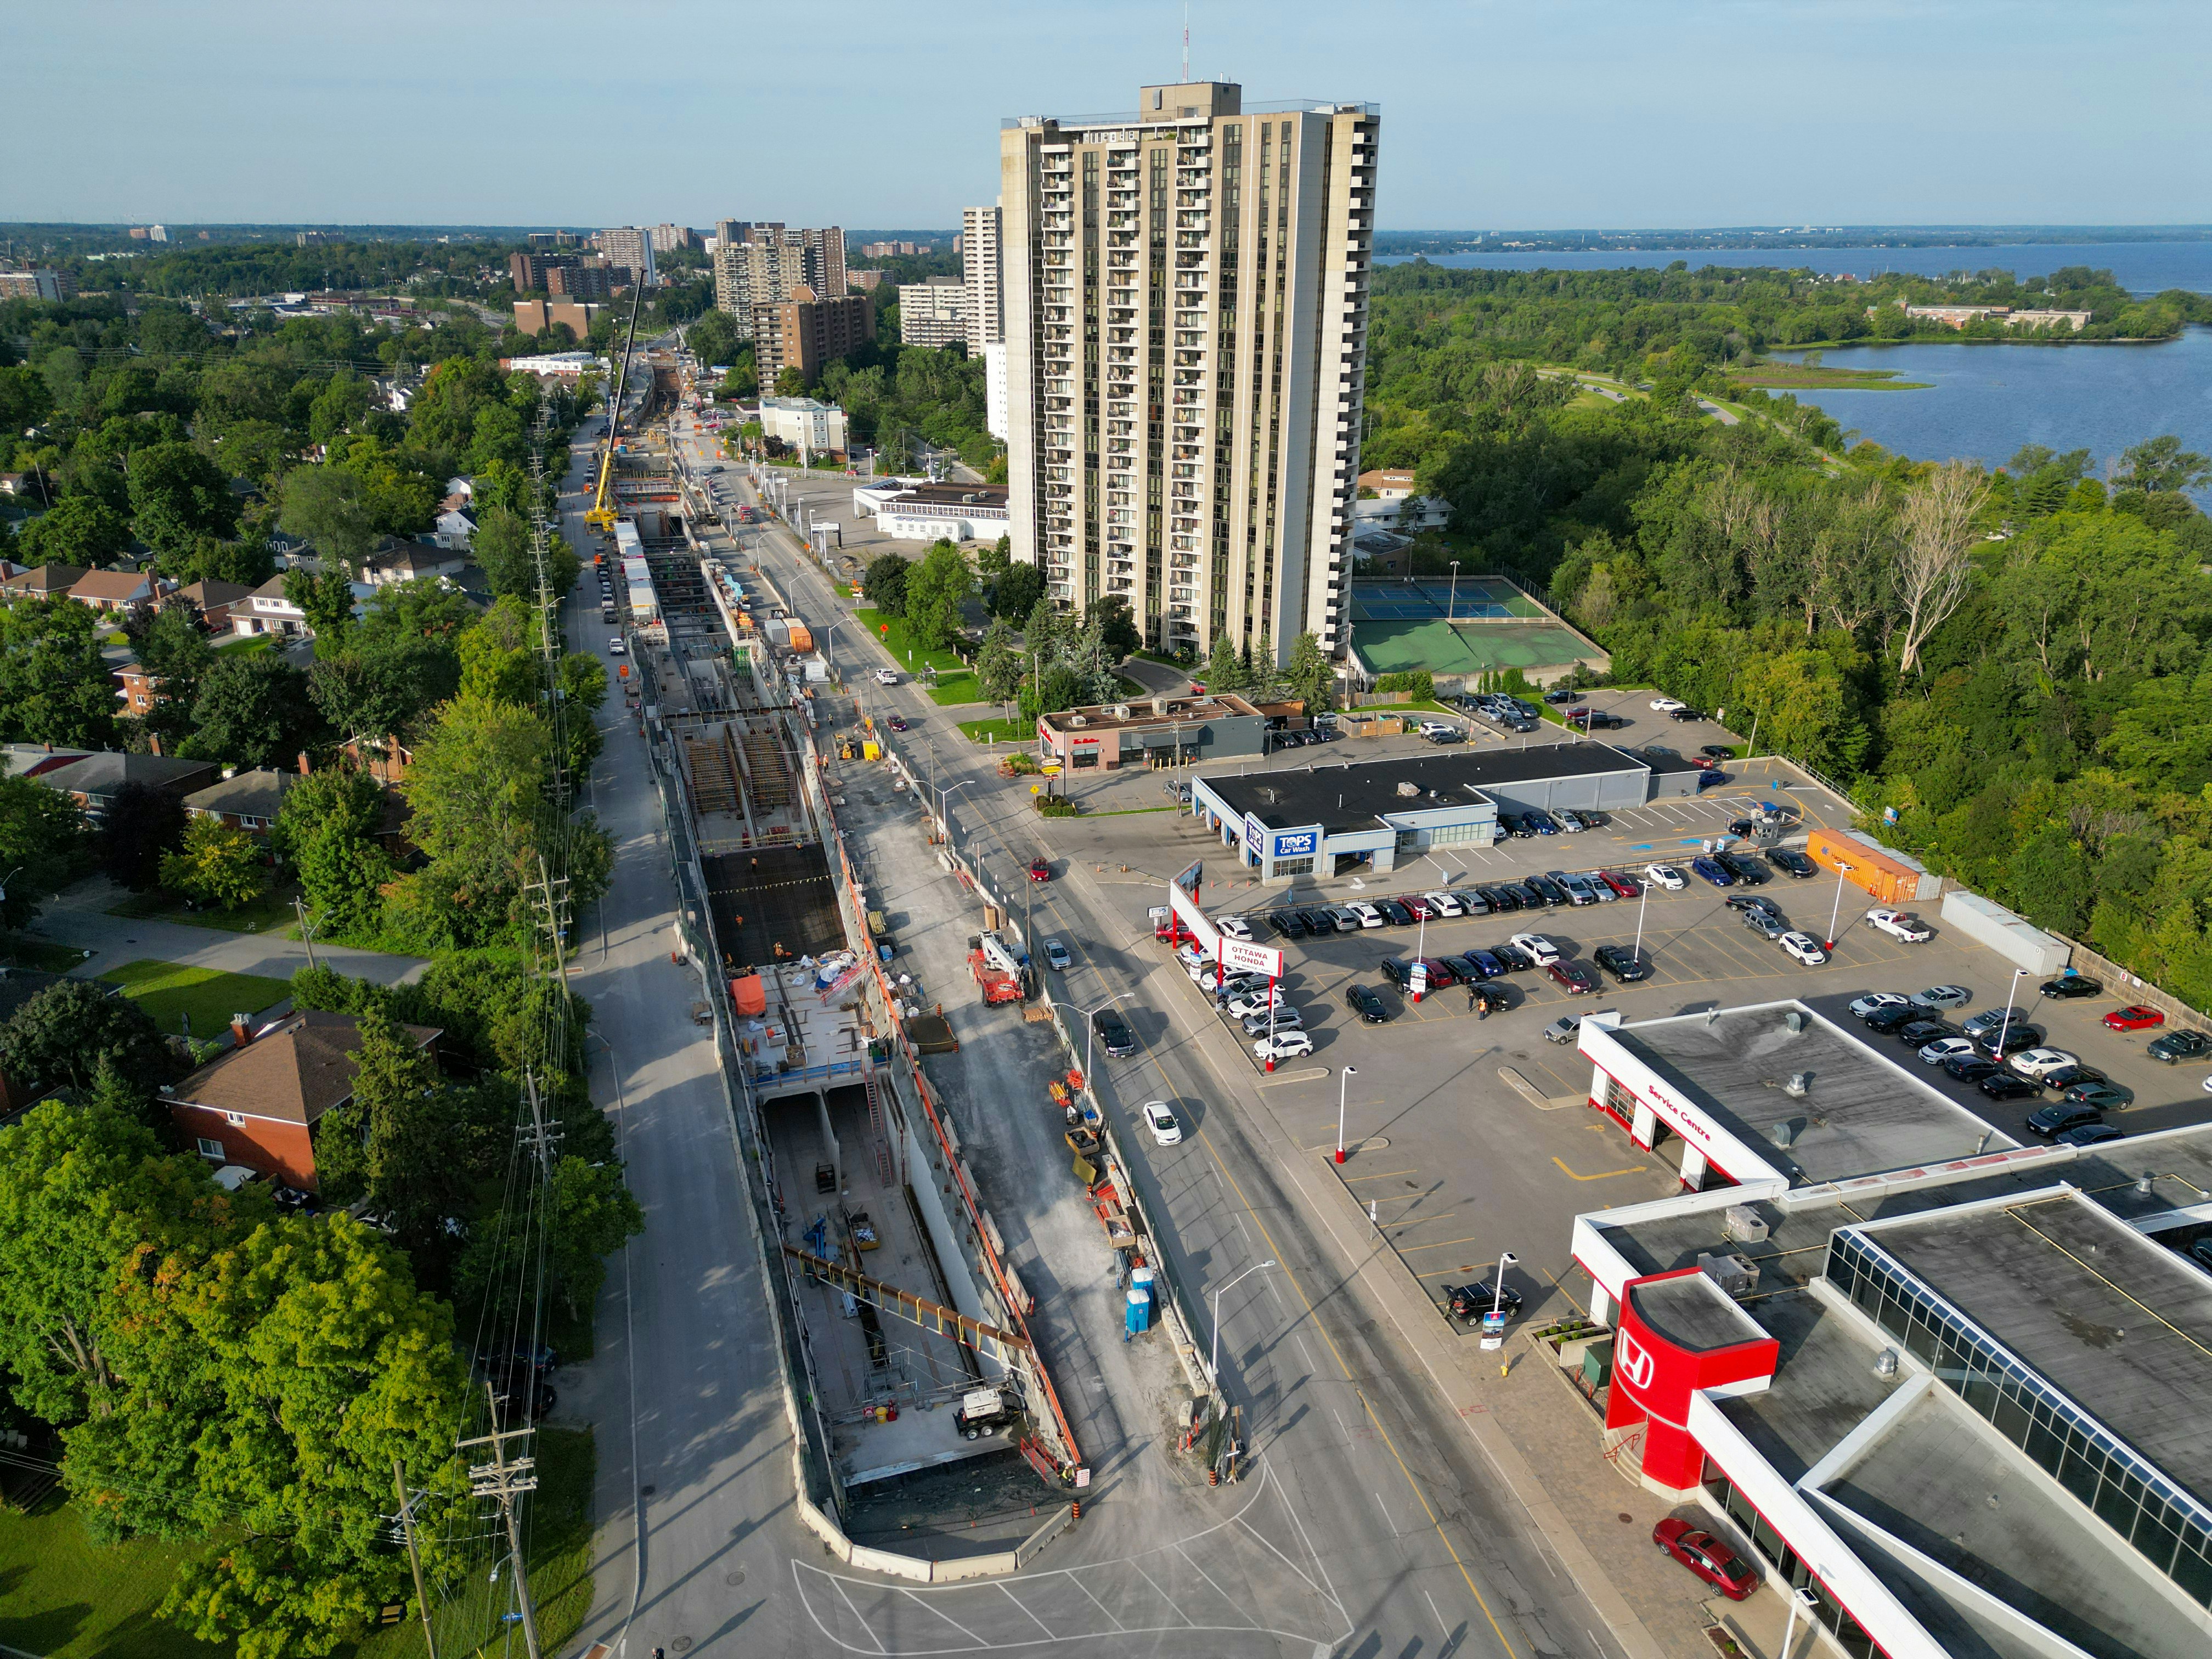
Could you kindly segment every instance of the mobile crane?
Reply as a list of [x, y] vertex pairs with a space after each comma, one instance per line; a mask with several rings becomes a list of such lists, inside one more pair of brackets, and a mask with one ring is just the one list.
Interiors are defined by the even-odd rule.
[[613, 494], [613, 464], [632, 349], [643, 292], [643, 283], [636, 285], [623, 346], [617, 382], [609, 403], [609, 422], [593, 501], [584, 517], [587, 527], [611, 532], [618, 514]]

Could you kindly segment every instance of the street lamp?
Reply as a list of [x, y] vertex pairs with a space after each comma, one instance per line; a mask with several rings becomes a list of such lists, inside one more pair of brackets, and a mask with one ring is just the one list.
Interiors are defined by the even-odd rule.
[[1346, 1161], [1345, 1141], [1345, 1125], [1346, 1093], [1349, 1077], [1358, 1074], [1356, 1067], [1348, 1066], [1343, 1068], [1340, 1076], [1339, 1131], [1334, 1161], [1340, 1166]]
[[1216, 1389], [1219, 1388], [1218, 1364], [1220, 1334], [1220, 1304], [1223, 1295], [1243, 1278], [1254, 1273], [1275, 1267], [1276, 1261], [1272, 1259], [1248, 1268], [1213, 1291], [1211, 1297], [1212, 1307], [1212, 1331], [1209, 1374]]
[[1809, 1587], [1796, 1589], [1790, 1598], [1788, 1617], [1780, 1650], [1781, 1659], [1789, 1659], [1796, 1625], [1801, 1611], [1806, 1614], [1808, 1624], [1814, 1622], [1814, 1615], [1819, 1605], [1819, 1598]]
[[1634, 944], [1632, 951], [1632, 963], [1640, 962], [1641, 937], [1644, 931], [1650, 890], [1652, 884], [1648, 870], [1644, 878], [1639, 884], [1640, 890], [1638, 919]]
[[1121, 1000], [1125, 993], [1119, 993], [1090, 1009], [1077, 1008], [1077, 1012], [1084, 1018], [1085, 1036], [1084, 1075], [1086, 1086], [1093, 1086], [1091, 1083], [1094, 1074], [1091, 1068], [1092, 1051], [1092, 1040], [1095, 1036], [1095, 1028], [1091, 1022], [1096, 1014]]
[[966, 779], [940, 788], [933, 784], [932, 788], [937, 800], [939, 831], [945, 837], [949, 845], [951, 842], [949, 812], [949, 797], [951, 793], [975, 784], [978, 780]]
[[1840, 900], [1845, 876], [1856, 866], [1840, 861], [1838, 866], [1838, 885], [1832, 911], [1831, 927], [1825, 942], [1825, 948], [1832, 953], [1836, 948], [1836, 936], [1840, 910]]
[[2023, 968], [2014, 970], [2008, 989], [2004, 1017], [2000, 1028], [1999, 1058], [2002, 1058], [2002, 1050], [2008, 1036], [2009, 1024], [2019, 981], [2028, 975], [2029, 969]]
[[1455, 617], [1455, 591], [1456, 574], [1461, 561], [1455, 560], [1449, 562], [1451, 576], [1448, 599], [1447, 618], [1448, 626]]
[[1494, 1287], [1495, 1292], [1492, 1313], [1493, 1319], [1502, 1316], [1504, 1285], [1504, 1281], [1505, 1268], [1518, 1262], [1518, 1256], [1508, 1250], [1501, 1254], [1497, 1278]]

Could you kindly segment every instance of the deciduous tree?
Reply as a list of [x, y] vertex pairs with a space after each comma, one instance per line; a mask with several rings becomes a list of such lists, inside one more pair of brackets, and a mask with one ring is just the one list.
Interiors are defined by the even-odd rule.
[[21, 600], [0, 608], [0, 739], [94, 749], [110, 747], [114, 737], [116, 701], [111, 670], [104, 657], [99, 618], [87, 605], [65, 599]]
[[369, 927], [381, 902], [380, 889], [392, 878], [392, 862], [377, 839], [384, 812], [384, 786], [362, 771], [336, 767], [325, 769], [299, 781], [285, 792], [276, 828], [277, 840], [291, 860], [305, 891], [323, 924], [342, 933]]
[[1902, 536], [1895, 581], [1902, 614], [1899, 673], [1912, 672], [1929, 637], [1954, 611], [1964, 599], [1972, 574], [1970, 553], [1976, 540], [1972, 522], [1987, 494], [1987, 482], [1977, 469], [1951, 462], [1934, 469], [1906, 493], [1900, 520]]
[[189, 553], [200, 538], [226, 539], [235, 533], [239, 520], [238, 503], [230, 491], [227, 472], [187, 443], [172, 441], [140, 449], [131, 456], [128, 471], [134, 530], [141, 539], [163, 555]]
[[90, 1088], [104, 1067], [127, 1084], [142, 1101], [176, 1073], [166, 1042], [137, 1003], [110, 994], [109, 987], [70, 977], [48, 987], [27, 1000], [0, 1028], [0, 1069], [26, 1086]]
[[957, 545], [940, 539], [907, 578], [904, 613], [911, 639], [924, 650], [939, 650], [951, 641], [959, 629], [963, 606], [974, 590], [974, 573]]
[[204, 675], [193, 709], [195, 730], [183, 748], [191, 756], [223, 761], [243, 769], [286, 765], [319, 738], [322, 728], [305, 672], [283, 657], [267, 653], [252, 655], [224, 654]]
[[161, 886], [194, 902], [232, 910], [256, 897], [262, 889], [266, 860], [256, 839], [243, 830], [228, 826], [218, 817], [199, 814], [191, 818], [178, 851], [164, 855], [159, 866]]

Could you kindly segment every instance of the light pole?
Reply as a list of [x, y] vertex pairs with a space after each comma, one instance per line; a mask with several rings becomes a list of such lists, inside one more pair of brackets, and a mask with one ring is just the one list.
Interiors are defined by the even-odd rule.
[[1640, 962], [1640, 945], [1645, 921], [1649, 894], [1652, 884], [1648, 872], [1639, 884], [1640, 889], [1638, 920], [1634, 945], [1632, 951], [1632, 962]]
[[951, 842], [949, 813], [949, 795], [960, 789], [970, 787], [978, 781], [968, 779], [939, 788], [932, 786], [937, 799], [939, 809], [938, 815], [939, 831], [945, 837], [949, 846]]
[[1832, 911], [1831, 925], [1824, 947], [1832, 953], [1836, 948], [1836, 934], [1839, 919], [1840, 900], [1845, 877], [1854, 867], [1847, 863], [1839, 862], [1838, 866], [1838, 885]]
[[1220, 1334], [1220, 1304], [1223, 1295], [1243, 1278], [1254, 1273], [1273, 1267], [1277, 1265], [1273, 1258], [1245, 1269], [1212, 1293], [1212, 1330], [1209, 1370], [1209, 1376], [1218, 1391], [1219, 1387], [1218, 1366]]
[[1791, 1594], [1785, 1630], [1780, 1650], [1781, 1659], [1789, 1659], [1796, 1625], [1801, 1610], [1806, 1614], [1808, 1623], [1813, 1622], [1812, 1616], [1819, 1605], [1818, 1598], [1810, 1587], [1796, 1589]]
[[1454, 560], [1449, 564], [1451, 577], [1448, 600], [1447, 620], [1448, 624], [1455, 618], [1455, 591], [1456, 574], [1461, 561]]
[[1505, 1268], [1518, 1262], [1518, 1256], [1510, 1251], [1501, 1253], [1497, 1279], [1495, 1280], [1492, 1318], [1502, 1316], [1504, 1285], [1504, 1281]]
[[2008, 989], [2004, 1017], [2001, 1025], [1998, 1048], [2000, 1051], [1998, 1058], [2002, 1059], [2002, 1050], [2008, 1036], [2009, 1024], [2019, 981], [2028, 975], [2029, 969], [2014, 969]]
[[1339, 1131], [1334, 1161], [1340, 1166], [1346, 1161], [1345, 1141], [1345, 1123], [1348, 1081], [1351, 1076], [1358, 1074], [1356, 1067], [1346, 1066], [1340, 1073]]
[[1121, 1000], [1126, 992], [1114, 996], [1090, 1009], [1077, 1008], [1077, 1012], [1084, 1018], [1085, 1036], [1085, 1064], [1084, 1069], [1085, 1087], [1091, 1086], [1092, 1039], [1095, 1036], [1095, 1029], [1091, 1022], [1096, 1014]]

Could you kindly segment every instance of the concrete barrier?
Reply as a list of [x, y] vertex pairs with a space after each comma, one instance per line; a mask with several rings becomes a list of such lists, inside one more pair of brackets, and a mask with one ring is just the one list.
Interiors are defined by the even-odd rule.
[[1017, 1568], [1024, 1565], [1061, 1531], [1073, 1523], [1073, 1505], [1066, 1505], [1049, 1517], [1012, 1552]]
[[925, 1559], [911, 1557], [850, 1544], [848, 1540], [847, 1546], [848, 1553], [843, 1559], [854, 1568], [875, 1571], [922, 1583], [932, 1582], [938, 1565]]
[[989, 1555], [933, 1562], [932, 1583], [948, 1583], [1011, 1574], [1020, 1567], [1021, 1559], [1018, 1550], [996, 1553]]

